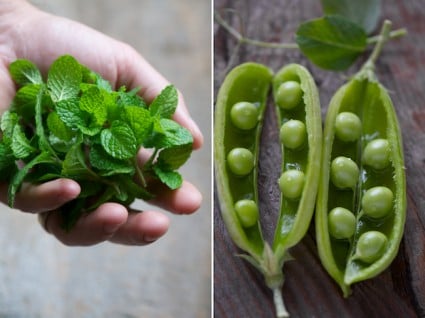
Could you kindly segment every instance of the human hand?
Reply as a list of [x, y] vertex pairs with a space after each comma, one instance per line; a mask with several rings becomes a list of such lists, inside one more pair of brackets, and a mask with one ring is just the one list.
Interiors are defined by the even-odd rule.
[[[131, 47], [76, 22], [48, 14], [39, 10], [22, 0], [10, 1], [0, 0], [0, 13], [1, 21], [0, 28], [0, 53], [1, 57], [0, 70], [0, 84], [2, 88], [0, 92], [0, 113], [7, 109], [16, 91], [14, 84], [8, 73], [8, 64], [18, 58], [25, 58], [31, 60], [45, 73], [52, 62], [60, 55], [67, 54], [75, 56], [79, 61], [100, 74], [115, 86], [142, 87], [141, 94], [145, 100], [150, 101], [169, 83]], [[123, 244], [141, 245], [154, 241], [167, 231], [169, 224], [168, 218], [159, 212], [151, 211], [136, 213], [129, 212], [124, 206], [114, 203], [106, 203], [91, 213], [81, 218], [69, 233], [60, 228], [60, 217], [56, 209], [65, 203], [77, 197], [81, 189], [75, 181], [67, 179], [59, 179], [35, 186], [25, 183], [16, 198], [16, 207], [22, 211], [38, 213], [45, 228], [66, 245], [91, 245], [107, 240]], [[185, 181], [180, 189], [173, 191], [163, 188], [153, 190], [157, 195], [154, 204], [175, 213], [186, 214], [196, 211], [201, 204], [201, 195], [193, 185]], [[194, 149], [199, 148], [202, 144], [202, 135], [196, 125], [191, 119], [180, 93], [179, 104], [173, 119], [190, 130], [194, 138]], [[0, 184], [0, 201], [7, 201], [7, 184]]]

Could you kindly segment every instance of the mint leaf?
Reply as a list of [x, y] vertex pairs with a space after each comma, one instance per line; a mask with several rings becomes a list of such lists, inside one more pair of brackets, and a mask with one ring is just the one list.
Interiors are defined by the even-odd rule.
[[5, 180], [9, 177], [10, 173], [14, 171], [14, 169], [16, 169], [15, 159], [13, 155], [12, 149], [1, 140], [0, 141], [0, 180], [4, 181]]
[[51, 97], [54, 102], [57, 102], [77, 97], [80, 90], [80, 84], [82, 81], [82, 72], [80, 64], [72, 57], [68, 55], [59, 57], [57, 60], [56, 59], [50, 67], [48, 74], [47, 82], [47, 86], [50, 92]]
[[42, 152], [28, 163], [20, 170], [15, 174], [10, 182], [8, 192], [8, 202], [9, 206], [13, 208], [16, 194], [29, 171], [37, 165], [43, 163], [50, 163], [54, 162], [50, 154], [46, 152]]
[[66, 155], [64, 160], [62, 164], [62, 172], [61, 172], [64, 177], [72, 178], [77, 180], [80, 179], [86, 179], [86, 178], [90, 179], [95, 175], [91, 172], [87, 166], [84, 153], [82, 149], [82, 145], [77, 143], [77, 144], [73, 145], [70, 149]]
[[153, 168], [157, 176], [161, 181], [162, 182], [171, 189], [174, 190], [178, 188], [182, 185], [183, 180], [181, 176], [178, 172], [174, 171], [172, 171], [162, 170], [160, 166], [155, 165]]
[[158, 116], [162, 118], [171, 118], [175, 111], [177, 106], [178, 100], [178, 96], [177, 91], [173, 85], [169, 85], [164, 88], [158, 96], [152, 102], [149, 107], [150, 112], [152, 116]]
[[185, 145], [193, 143], [193, 138], [191, 134], [188, 130], [172, 120], [168, 119], [161, 119], [159, 123], [163, 133], [159, 133], [155, 134], [152, 138], [148, 139], [144, 144], [145, 147], [150, 148], [169, 148], [169, 147]]
[[67, 126], [74, 129], [80, 126], [84, 126], [87, 116], [79, 107], [79, 98], [70, 98], [72, 99], [62, 100], [56, 103], [55, 108], [57, 113], [59, 117], [65, 124]]
[[101, 77], [98, 73], [94, 72], [92, 72], [92, 76], [94, 77], [96, 86], [99, 88], [104, 90], [108, 92], [112, 92], [113, 91], [110, 83], [106, 80]]
[[130, 126], [134, 133], [137, 141], [137, 145], [141, 145], [146, 138], [151, 134], [153, 122], [148, 110], [137, 106], [127, 106], [122, 113], [121, 117], [123, 121], [124, 121]]
[[37, 96], [41, 86], [40, 84], [29, 84], [24, 86], [18, 90], [13, 100], [13, 104], [11, 108], [12, 109], [20, 114], [25, 120], [29, 121], [34, 117], [35, 113], [35, 108]]
[[116, 159], [112, 157], [99, 145], [93, 145], [90, 150], [89, 157], [91, 166], [99, 170], [101, 176], [108, 176], [118, 174], [127, 174], [134, 175], [135, 169], [131, 163], [127, 160], [122, 160]]
[[323, 10], [326, 15], [338, 15], [342, 16], [355, 23], [362, 27], [368, 34], [375, 30], [378, 23], [381, 12], [381, 0], [358, 0], [354, 1], [350, 0], [321, 0]]
[[161, 150], [158, 156], [156, 164], [162, 168], [160, 169], [167, 170], [175, 170], [181, 167], [189, 158], [192, 152], [192, 144], [190, 143], [184, 145], [168, 148]]
[[13, 130], [11, 148], [16, 159], [23, 159], [29, 156], [37, 150], [35, 148], [31, 146], [30, 142], [27, 138], [19, 125], [16, 125]]
[[114, 121], [109, 129], [104, 129], [101, 133], [101, 143], [106, 152], [113, 157], [119, 159], [127, 159], [135, 156], [137, 151], [138, 150], [136, 146], [137, 142], [136, 138], [131, 128], [125, 123], [121, 121]]
[[140, 107], [147, 108], [145, 101], [136, 93], [140, 90], [137, 88], [127, 92], [123, 90], [119, 90], [118, 92], [118, 96], [117, 105], [120, 106], [136, 106]]
[[38, 69], [31, 61], [23, 59], [19, 59], [9, 64], [9, 71], [11, 75], [13, 80], [19, 85], [23, 86], [29, 84], [39, 84], [43, 83], [42, 77], [40, 72]]
[[367, 44], [367, 36], [363, 29], [356, 24], [346, 19], [339, 16], [326, 16], [321, 18], [311, 20], [301, 24], [296, 33], [296, 41], [302, 51], [313, 63], [322, 68], [332, 70], [343, 70], [349, 67], [361, 53], [365, 51]]
[[83, 93], [80, 99], [79, 106], [81, 110], [85, 111], [90, 114], [91, 114], [94, 119], [94, 123], [99, 126], [102, 126], [105, 122], [107, 118], [107, 109], [104, 105], [103, 95], [97, 87], [93, 87]]
[[14, 127], [18, 124], [18, 117], [17, 113], [8, 110], [3, 113], [3, 114], [1, 118], [0, 127], [3, 133], [3, 140], [9, 144], [12, 140], [13, 131]]
[[75, 135], [75, 134], [68, 126], [67, 127], [56, 112], [50, 112], [47, 118], [47, 126], [49, 130], [49, 132], [61, 140], [66, 141], [70, 141]]

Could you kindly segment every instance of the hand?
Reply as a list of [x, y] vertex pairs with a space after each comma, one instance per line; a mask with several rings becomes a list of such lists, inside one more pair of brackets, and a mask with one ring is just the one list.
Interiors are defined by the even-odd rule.
[[[115, 86], [142, 87], [140, 94], [149, 102], [169, 83], [158, 72], [131, 47], [79, 23], [43, 12], [22, 0], [7, 1], [0, 0], [0, 81], [0, 114], [8, 108], [17, 89], [8, 73], [8, 65], [18, 58], [24, 58], [32, 61], [45, 73], [52, 62], [59, 56], [65, 54], [73, 55], [83, 64], [100, 74]], [[45, 229], [66, 245], [92, 245], [106, 240], [122, 244], [141, 245], [153, 242], [167, 232], [169, 225], [168, 216], [155, 211], [145, 211], [141, 213], [134, 213], [118, 203], [105, 203], [96, 210], [81, 218], [72, 230], [67, 232], [61, 228], [59, 214], [56, 210], [65, 203], [77, 197], [81, 190], [79, 184], [69, 179], [58, 179], [36, 186], [24, 183], [16, 198], [16, 208], [26, 212], [38, 213]], [[157, 189], [157, 197], [151, 203], [177, 214], [189, 214], [197, 210], [201, 203], [201, 194], [191, 183], [185, 181], [179, 190]], [[204, 139], [197, 126], [191, 119], [182, 97], [179, 93], [179, 102], [174, 119], [189, 130], [194, 138], [194, 149], [200, 148]], [[7, 184], [0, 184], [0, 201], [7, 202]]]

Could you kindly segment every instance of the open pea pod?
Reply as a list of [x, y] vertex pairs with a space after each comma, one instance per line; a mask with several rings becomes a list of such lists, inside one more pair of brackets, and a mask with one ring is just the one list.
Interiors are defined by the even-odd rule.
[[288, 249], [298, 243], [304, 236], [308, 229], [314, 210], [319, 177], [321, 152], [322, 132], [320, 102], [317, 88], [313, 78], [306, 68], [298, 64], [289, 64], [278, 71], [273, 80], [273, 92], [277, 117], [279, 125], [282, 154], [281, 176], [278, 181], [281, 191], [279, 220], [276, 227], [273, 245], [273, 250], [278, 258], [282, 257]]
[[373, 72], [373, 66], [369, 65], [365, 67], [351, 80], [337, 91], [330, 103], [325, 122], [321, 174], [317, 202], [315, 219], [318, 251], [322, 263], [328, 272], [340, 286], [345, 296], [349, 295], [351, 291], [350, 285], [373, 277], [385, 270], [396, 256], [403, 233], [406, 210], [406, 188], [402, 144], [399, 126], [392, 103], [387, 91], [376, 79]]
[[216, 186], [219, 199], [222, 216], [227, 229], [232, 239], [237, 246], [248, 253], [258, 262], [263, 258], [264, 243], [259, 222], [258, 211], [257, 172], [257, 165], [259, 150], [259, 141], [267, 98], [273, 74], [271, 70], [265, 66], [255, 63], [245, 63], [234, 68], [226, 77], [218, 93], [215, 109], [214, 150]]
[[[292, 64], [281, 69], [274, 78], [272, 72], [265, 66], [254, 63], [245, 63], [233, 69], [226, 77], [218, 94], [215, 112], [214, 149], [216, 185], [222, 216], [227, 229], [234, 243], [249, 255], [240, 255], [262, 272], [267, 286], [273, 290], [277, 317], [287, 317], [281, 294], [281, 289], [284, 279], [282, 268], [284, 261], [289, 258], [288, 249], [300, 241], [308, 229], [313, 212], [318, 183], [322, 135], [319, 97], [313, 78], [302, 65]], [[259, 216], [257, 186], [257, 166], [263, 115], [266, 105], [268, 92], [272, 84], [279, 122], [280, 135], [282, 143], [282, 175], [278, 181], [282, 194], [278, 223], [272, 248], [262, 237]]]

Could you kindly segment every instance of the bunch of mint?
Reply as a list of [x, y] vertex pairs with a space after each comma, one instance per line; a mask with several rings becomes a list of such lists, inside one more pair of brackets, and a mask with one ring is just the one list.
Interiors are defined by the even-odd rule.
[[[81, 193], [76, 199], [61, 207], [63, 226], [67, 230], [71, 229], [82, 213], [90, 212], [103, 203], [111, 201], [128, 206], [137, 198], [148, 200], [154, 196], [147, 191], [147, 180], [157, 179], [171, 189], [176, 189], [182, 185], [182, 177], [176, 170], [185, 163], [191, 154], [193, 140], [190, 132], [171, 119], [177, 105], [178, 97], [176, 90], [172, 85], [168, 86], [148, 105], [137, 93], [138, 89], [127, 91], [124, 86], [114, 91], [109, 83], [98, 74], [83, 66], [73, 56], [65, 55], [56, 59], [50, 67], [45, 83], [39, 70], [32, 62], [22, 59], [17, 60], [10, 65], [9, 71], [18, 88], [10, 108], [1, 116], [0, 151], [0, 182], [9, 182], [8, 203], [13, 208], [16, 194], [23, 182], [40, 183], [63, 177], [73, 179], [81, 185]], [[151, 154], [150, 158], [141, 166], [137, 159], [137, 155], [141, 147], [148, 148]]]

